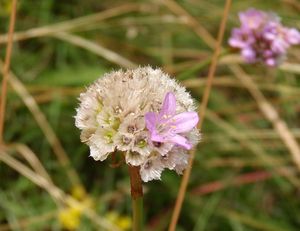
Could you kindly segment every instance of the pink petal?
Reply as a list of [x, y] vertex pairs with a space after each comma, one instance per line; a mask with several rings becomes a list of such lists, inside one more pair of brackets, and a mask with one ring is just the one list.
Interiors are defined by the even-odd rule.
[[151, 141], [157, 142], [161, 142], [164, 143], [165, 141], [165, 139], [159, 134], [154, 130], [151, 134]]
[[160, 112], [160, 116], [169, 115], [174, 115], [176, 111], [176, 99], [174, 93], [170, 92], [168, 92], [165, 96], [163, 104]]
[[149, 112], [145, 114], [145, 120], [147, 129], [152, 133], [156, 128], [157, 118], [157, 114], [153, 112]]
[[193, 129], [197, 124], [199, 120], [198, 114], [195, 112], [184, 112], [177, 115], [176, 115], [172, 118], [173, 124], [175, 127], [173, 131], [176, 133], [180, 133], [187, 132]]
[[269, 58], [265, 60], [265, 63], [269, 66], [274, 67], [272, 66], [276, 66], [276, 60], [273, 58]]
[[300, 42], [300, 34], [298, 30], [294, 28], [289, 29], [286, 33], [287, 35], [287, 39], [290, 44], [299, 44]]
[[183, 147], [188, 150], [189, 150], [193, 147], [192, 146], [185, 137], [178, 135], [173, 135], [175, 136], [168, 137], [168, 141], [172, 142], [173, 143]]
[[241, 52], [242, 55], [246, 61], [252, 63], [250, 62], [255, 62], [256, 58], [256, 52], [250, 47], [248, 48], [244, 48]]

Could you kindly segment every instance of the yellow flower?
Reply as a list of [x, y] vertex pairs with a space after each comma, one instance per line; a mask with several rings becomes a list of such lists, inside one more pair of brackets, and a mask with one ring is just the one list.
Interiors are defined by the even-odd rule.
[[75, 199], [79, 200], [83, 200], [86, 196], [86, 192], [84, 188], [80, 185], [75, 185], [77, 186], [74, 186], [71, 192], [71, 194]]
[[126, 229], [126, 231], [131, 229], [132, 223], [132, 221], [130, 217], [126, 216], [120, 216], [116, 224], [120, 229], [125, 231]]
[[106, 214], [106, 218], [113, 223], [115, 223], [115, 222], [118, 218], [118, 214], [117, 213], [112, 211], [113, 212], [110, 212]]
[[63, 228], [71, 231], [73, 230], [77, 230], [79, 227], [82, 213], [85, 208], [91, 208], [93, 205], [93, 199], [87, 195], [86, 191], [85, 190], [82, 186], [78, 185], [73, 188], [71, 192], [72, 197], [76, 200], [77, 200], [79, 204], [75, 204], [71, 203], [67, 205], [69, 206], [59, 212], [59, 220]]
[[81, 215], [81, 209], [77, 207], [71, 207], [64, 209], [59, 212], [59, 220], [63, 228], [64, 228], [71, 231], [71, 230], [75, 230], [79, 227], [80, 223]]
[[124, 231], [127, 231], [131, 229], [132, 225], [131, 218], [127, 216], [123, 216], [118, 214], [118, 213], [112, 211], [106, 214], [106, 218], [112, 223], [114, 224], [119, 228]]
[[0, 16], [6, 16], [10, 15], [10, 13], [12, 6], [12, 1], [10, 0], [0, 0]]

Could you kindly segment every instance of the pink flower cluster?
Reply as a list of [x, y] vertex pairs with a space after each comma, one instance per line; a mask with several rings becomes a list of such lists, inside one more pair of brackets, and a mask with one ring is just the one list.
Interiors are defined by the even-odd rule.
[[251, 63], [262, 62], [269, 66], [275, 66], [280, 64], [285, 57], [287, 50], [291, 45], [300, 44], [300, 34], [298, 30], [294, 28], [289, 28], [282, 25], [278, 16], [272, 13], [268, 13], [254, 9], [248, 9], [248, 10], [239, 14], [239, 18], [241, 25], [239, 28], [234, 28], [229, 41], [230, 46], [240, 49], [242, 57], [244, 58], [246, 62]]

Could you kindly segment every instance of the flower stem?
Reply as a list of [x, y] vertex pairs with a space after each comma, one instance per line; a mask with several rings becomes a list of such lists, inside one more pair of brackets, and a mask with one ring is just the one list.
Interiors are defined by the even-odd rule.
[[130, 181], [131, 187], [132, 206], [133, 214], [133, 231], [142, 231], [143, 229], [143, 193], [142, 182], [141, 177], [139, 172], [140, 168], [137, 166], [129, 166]]
[[141, 196], [140, 198], [134, 199], [132, 199], [133, 215], [133, 231], [142, 231], [143, 229], [143, 199]]
[[0, 105], [0, 144], [4, 144], [4, 137], [3, 137], [5, 114], [6, 103], [7, 85], [9, 74], [10, 64], [12, 51], [13, 41], [13, 37], [15, 25], [16, 18], [17, 4], [17, 0], [13, 0], [12, 3], [12, 8], [10, 16], [9, 29], [8, 35], [7, 38], [7, 45], [5, 57], [5, 61], [3, 69], [3, 77], [1, 90]]

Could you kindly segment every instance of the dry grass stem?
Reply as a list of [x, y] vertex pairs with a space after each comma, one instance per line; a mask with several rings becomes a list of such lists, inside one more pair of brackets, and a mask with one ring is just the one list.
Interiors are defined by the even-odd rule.
[[[200, 63], [198, 59], [200, 58], [203, 60], [207, 59], [207, 58], [209, 54], [201, 55], [202, 54], [195, 55], [197, 54], [190, 54], [193, 56], [187, 58], [194, 58], [192, 59], [187, 61], [179, 62], [181, 63], [176, 63], [176, 65], [170, 65], [166, 66], [166, 69], [170, 69], [174, 72], [179, 72], [192, 67]], [[241, 56], [238, 54], [229, 54], [227, 55], [221, 56], [218, 62], [218, 65], [222, 66], [232, 64], [243, 64], [245, 63]], [[300, 74], [300, 64], [296, 63], [284, 62], [277, 68], [280, 70], [284, 72], [289, 73]], [[195, 62], [195, 58], [197, 59]]]
[[[217, 41], [211, 64], [209, 70], [207, 81], [203, 97], [200, 108], [199, 113], [200, 120], [198, 124], [198, 128], [201, 129], [204, 118], [207, 105], [215, 72], [217, 66], [217, 62], [221, 49], [224, 34], [228, 15], [231, 4], [231, 0], [227, 0], [225, 5], [221, 22], [219, 30], [218, 35]], [[187, 168], [184, 172], [183, 179], [182, 179], [180, 187], [173, 212], [169, 228], [169, 231], [175, 231], [182, 205], [185, 195], [193, 164], [196, 151], [195, 148], [190, 154], [189, 163]], [[172, 0], [167, 2], [173, 2]]]
[[299, 12], [300, 10], [300, 5], [299, 1], [295, 0], [284, 0], [282, 1], [288, 4], [292, 7], [298, 10]]
[[[243, 131], [243, 134], [245, 134], [245, 137], [243, 136], [239, 139], [279, 139], [280, 137], [278, 133], [272, 129], [252, 129], [245, 131]], [[214, 140], [215, 139], [224, 139], [224, 135], [220, 133], [216, 132], [214, 132], [211, 136], [208, 132], [208, 135], [207, 133], [204, 139]], [[292, 129], [290, 130], [291, 132], [296, 138], [300, 139], [300, 129], [299, 129], [295, 128], [297, 129]]]
[[280, 65], [279, 69], [283, 71], [292, 73], [296, 74], [300, 74], [300, 64], [296, 63], [290, 63], [286, 62], [284, 63], [281, 65]]
[[[264, 181], [273, 177], [273, 175], [267, 171], [258, 171], [256, 172], [252, 172], [243, 174], [235, 177], [229, 181], [226, 181], [220, 180], [208, 183], [195, 187], [191, 192], [194, 195], [203, 195], [211, 193], [222, 190], [229, 187], [238, 186], [246, 184], [254, 183], [260, 181]], [[287, 167], [280, 167], [277, 174], [280, 176], [291, 176], [296, 177], [296, 171], [292, 170], [291, 170]]]
[[[60, 23], [34, 28], [24, 31], [20, 32], [16, 32], [13, 37], [14, 41], [24, 40], [27, 39], [46, 36], [59, 32], [72, 31], [78, 28], [84, 28], [94, 23], [98, 23], [101, 21], [124, 14], [135, 11], [138, 11], [146, 9], [146, 7], [140, 4], [129, 3], [131, 4], [126, 4], [113, 8], [94, 14], [70, 20], [65, 21]], [[8, 34], [4, 35], [0, 35], [0, 44], [6, 42]]]
[[[53, 199], [54, 201], [59, 202], [58, 204], [64, 203], [66, 205], [70, 206], [81, 207], [81, 203], [76, 200], [72, 197], [66, 194], [60, 189], [50, 182], [47, 179], [36, 173], [19, 161], [12, 157], [0, 148], [0, 160], [2, 161], [10, 167], [24, 176], [40, 187], [46, 190]], [[94, 211], [90, 209], [85, 207], [83, 209], [83, 213], [100, 228], [105, 229], [112, 231], [122, 231], [118, 227], [103, 218], [98, 216]]]
[[246, 214], [241, 213], [233, 210], [234, 209], [222, 209], [218, 211], [218, 214], [225, 217], [230, 220], [234, 220], [253, 228], [252, 230], [274, 231], [286, 231], [286, 228], [279, 227], [276, 225], [272, 223], [267, 223], [258, 219], [256, 218], [258, 217], [253, 217]]
[[5, 112], [6, 102], [7, 84], [9, 76], [10, 63], [12, 51], [13, 40], [13, 36], [16, 18], [17, 2], [17, 0], [13, 0], [12, 3], [12, 8], [10, 17], [9, 30], [7, 38], [7, 45], [5, 57], [4, 66], [2, 70], [3, 75], [1, 92], [0, 105], [0, 145], [4, 142], [3, 137], [4, 128]]
[[163, 4], [171, 11], [176, 15], [178, 15], [182, 17], [185, 17], [187, 21], [186, 22], [187, 25], [192, 28], [195, 32], [210, 48], [215, 49], [216, 45], [216, 40], [209, 34], [205, 28], [203, 28], [201, 24], [199, 24], [198, 20], [192, 16], [181, 6], [176, 2], [172, 0], [165, 0], [160, 2]]
[[134, 68], [138, 65], [121, 56], [117, 53], [110, 50], [96, 43], [78, 36], [63, 32], [59, 32], [61, 33], [56, 33], [52, 36], [54, 37], [72, 44], [83, 48], [104, 58], [111, 62], [121, 66], [121, 67], [128, 68]]
[[2, 161], [9, 166], [17, 171], [21, 174], [29, 179], [33, 182], [40, 187], [44, 188], [49, 194], [57, 205], [60, 205], [62, 200], [60, 190], [57, 190], [47, 179], [36, 173], [32, 170], [19, 161], [14, 158], [2, 149], [0, 149], [0, 160]]
[[[47, 119], [40, 109], [38, 105], [35, 101], [33, 97], [29, 94], [26, 88], [18, 78], [11, 72], [10, 73], [9, 78], [9, 82], [12, 87], [20, 97], [31, 113], [45, 135], [46, 138], [50, 144], [60, 163], [65, 169], [72, 184], [76, 185], [80, 184], [80, 180], [75, 169], [72, 168], [70, 161], [67, 155], [55, 133], [48, 122]], [[4, 68], [0, 60], [0, 62], [0, 69]]]
[[[214, 168], [224, 167], [237, 168], [241, 169], [242, 168], [250, 166], [253, 167], [257, 168], [258, 167], [265, 167], [265, 164], [255, 157], [256, 158], [250, 158], [242, 159], [238, 157], [224, 157], [226, 158], [218, 157], [214, 157], [216, 158], [212, 158], [206, 162], [205, 161], [205, 166], [207, 169]], [[278, 166], [285, 165], [289, 164], [290, 161], [289, 160], [285, 158], [281, 158], [277, 157], [276, 159], [276, 163], [278, 163]], [[272, 166], [275, 167], [277, 166]]]
[[[219, 63], [220, 65], [237, 64], [241, 64], [245, 63], [241, 55], [237, 54], [228, 54], [230, 55], [226, 55], [221, 58], [220, 57]], [[296, 74], [300, 74], [300, 64], [298, 63], [294, 63], [284, 62], [277, 68], [282, 71]]]
[[18, 221], [17, 225], [19, 226], [15, 227], [11, 224], [1, 224], [0, 227], [0, 231], [5, 231], [18, 230], [18, 228], [22, 228], [22, 230], [24, 230], [28, 229], [28, 226], [34, 224], [42, 222], [47, 222], [51, 219], [52, 219], [56, 218], [57, 212], [58, 211], [51, 211], [44, 214], [32, 217], [22, 219]]
[[18, 144], [11, 144], [9, 145], [9, 149], [15, 149], [19, 154], [23, 156], [23, 157], [31, 166], [34, 171], [45, 178], [52, 183], [51, 181], [51, 177], [50, 176], [43, 165], [37, 157], [37, 156], [29, 147], [24, 144], [20, 143], [16, 143]]
[[232, 65], [230, 68], [237, 78], [243, 83], [250, 93], [255, 100], [259, 108], [263, 114], [272, 124], [274, 128], [290, 152], [292, 156], [294, 162], [300, 171], [300, 147], [292, 133], [290, 131], [284, 120], [281, 119], [276, 110], [268, 101], [261, 92], [256, 85], [252, 80], [243, 70], [243, 69], [236, 65]]
[[[278, 85], [279, 84], [265, 83], [255, 83], [259, 89], [269, 91], [277, 92], [282, 93], [286, 95], [299, 95], [300, 93], [299, 89], [296, 87], [291, 86], [282, 84]], [[240, 82], [238, 82], [231, 77], [229, 76], [216, 76], [216, 77], [213, 81], [213, 85], [215, 86], [224, 87], [245, 88], [246, 88], [244, 84]], [[182, 81], [183, 85], [188, 88], [192, 89], [202, 87], [206, 85], [206, 79], [202, 78], [204, 79], [191, 79]], [[255, 79], [253, 75], [253, 78], [252, 76], [250, 77]]]
[[[281, 161], [274, 157], [269, 156], [259, 145], [254, 142], [251, 142], [250, 138], [247, 137], [246, 133], [241, 133], [235, 128], [230, 124], [224, 120], [220, 118], [214, 113], [207, 109], [206, 113], [207, 117], [208, 121], [209, 120], [222, 129], [223, 131], [234, 139], [238, 141], [241, 145], [249, 150], [261, 160], [265, 165], [268, 168], [274, 173], [281, 174], [282, 176], [282, 172], [278, 172], [278, 170], [277, 166], [281, 166], [279, 165], [283, 163]], [[286, 177], [292, 185], [293, 185], [297, 188], [300, 187], [300, 180], [296, 177], [288, 175]], [[286, 171], [288, 171], [287, 168]], [[272, 167], [275, 166], [274, 168]]]

